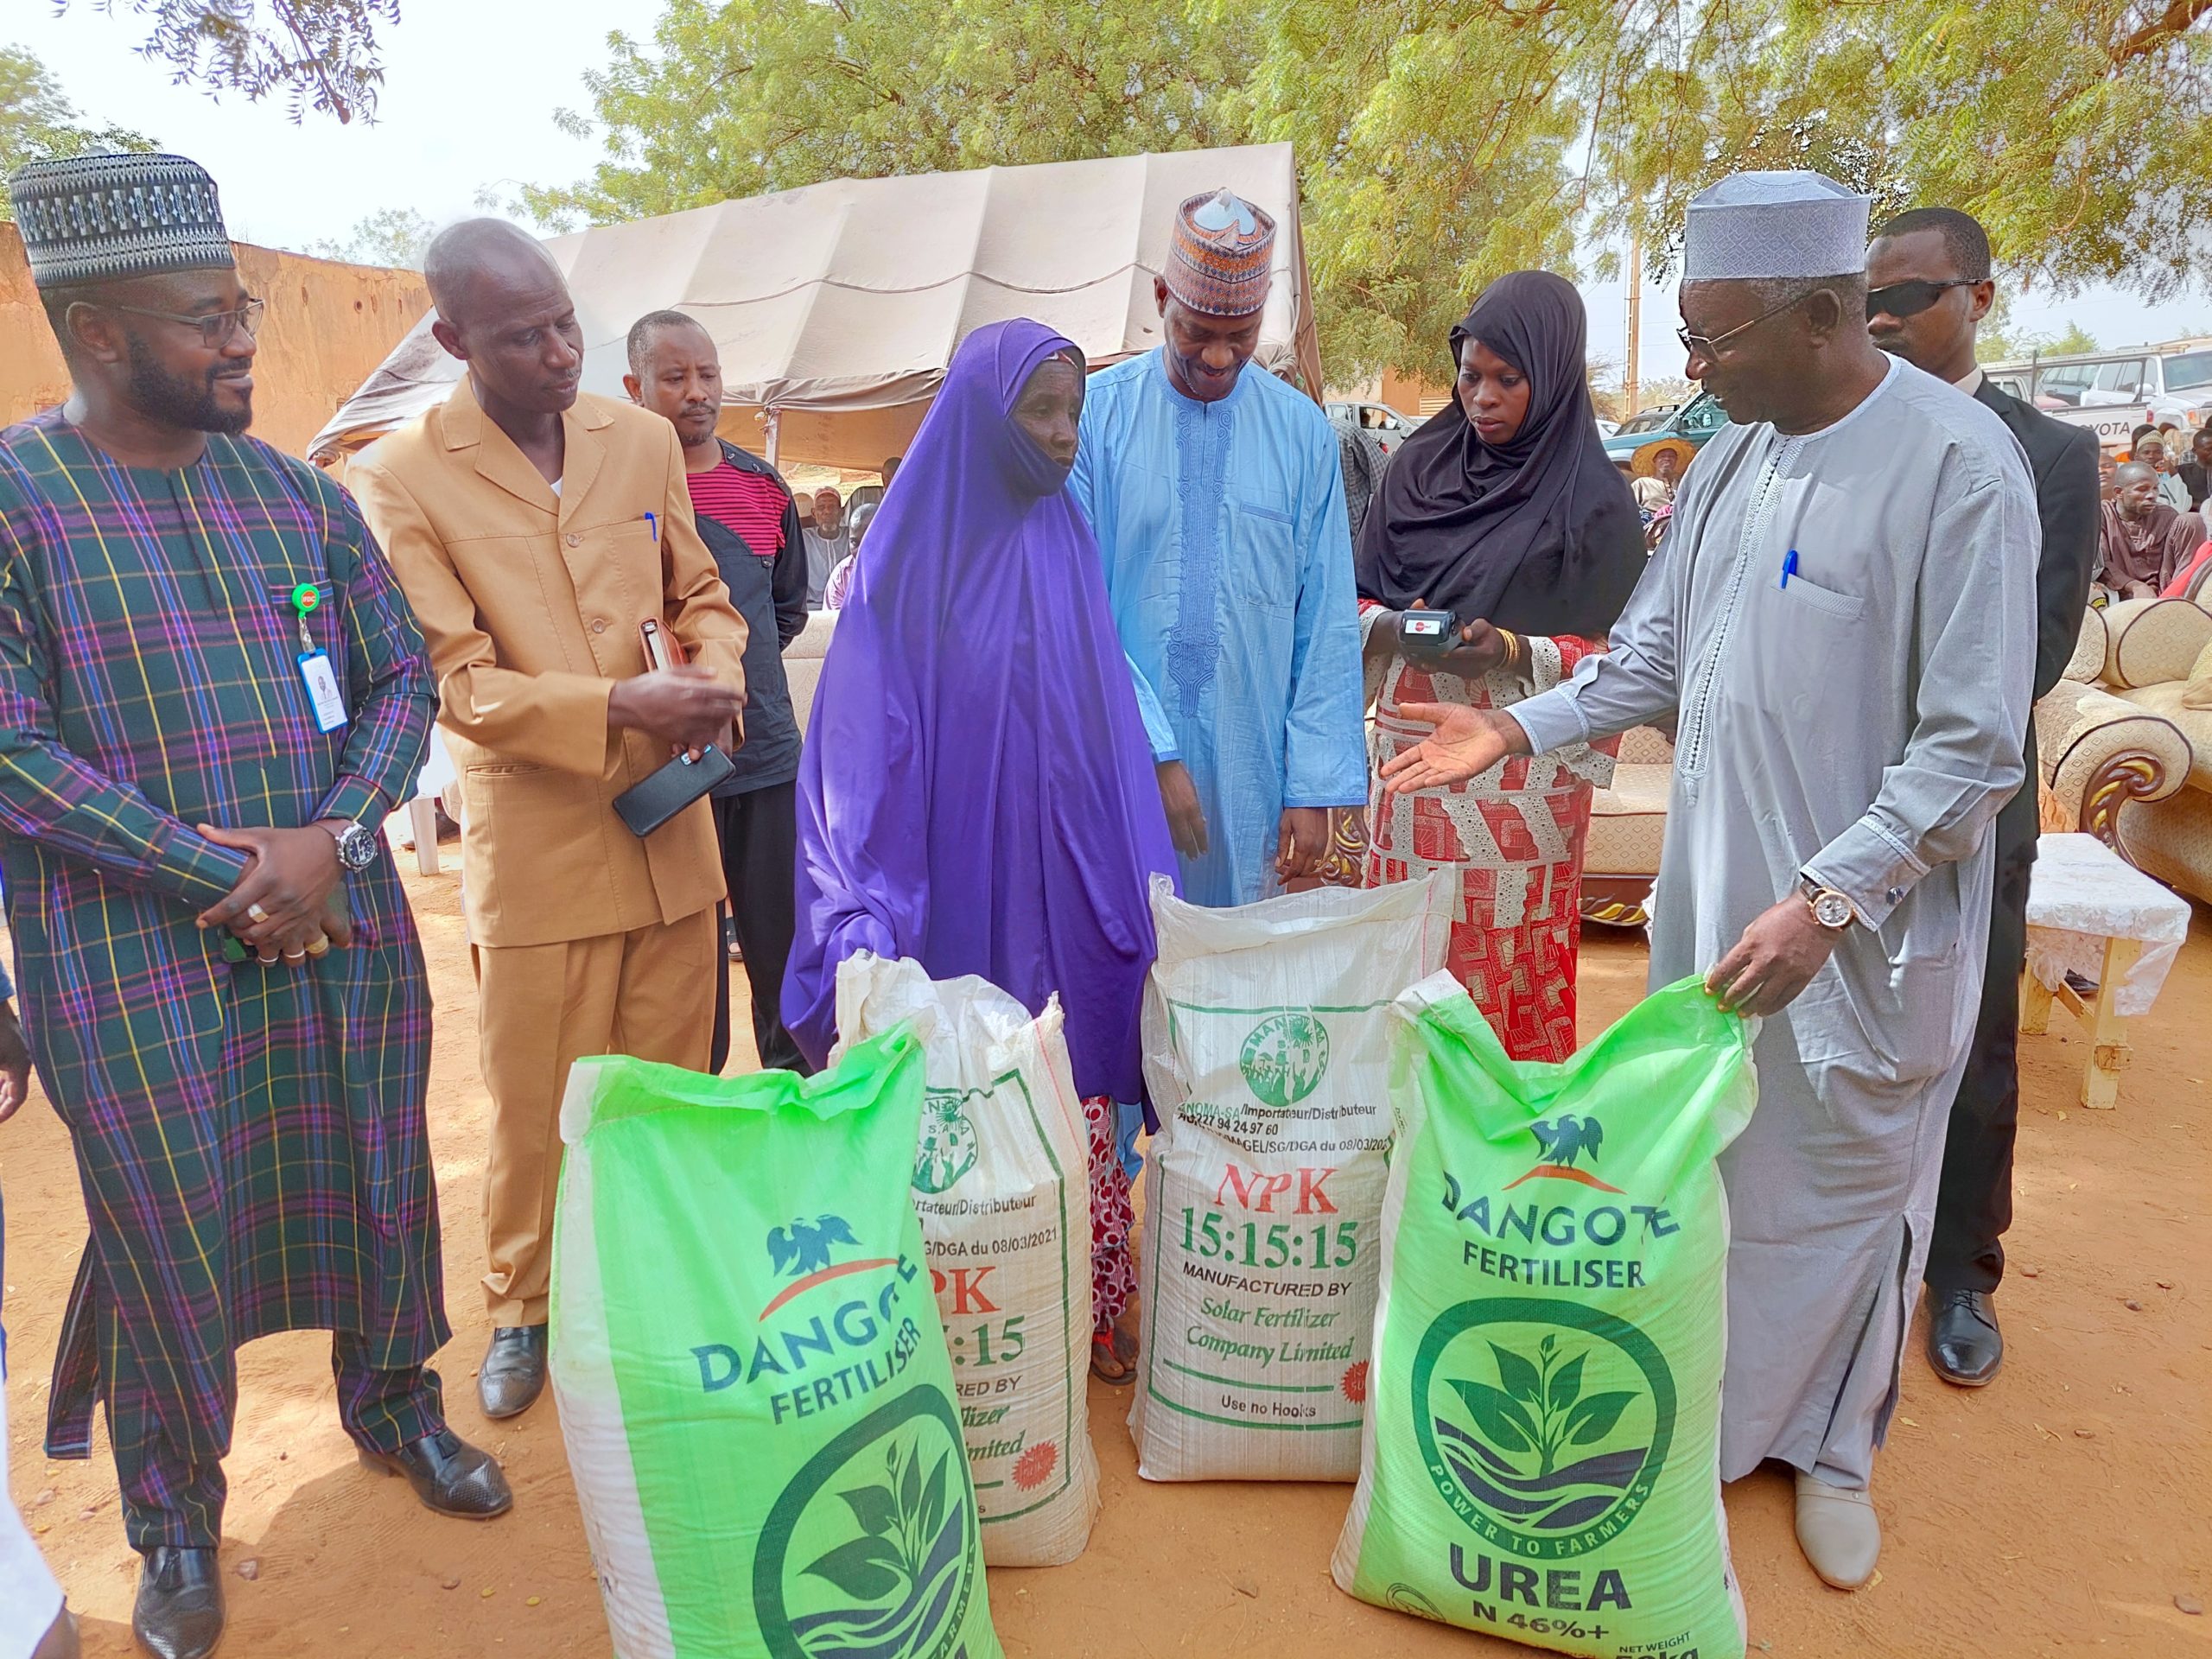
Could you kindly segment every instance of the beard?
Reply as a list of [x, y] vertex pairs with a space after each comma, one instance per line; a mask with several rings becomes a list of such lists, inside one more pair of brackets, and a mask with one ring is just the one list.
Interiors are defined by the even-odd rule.
[[126, 336], [130, 372], [128, 392], [133, 406], [145, 415], [190, 430], [233, 435], [245, 431], [252, 421], [250, 397], [245, 407], [228, 410], [217, 404], [215, 389], [219, 381], [227, 377], [219, 368], [197, 378], [174, 374], [162, 366], [143, 340], [133, 334]]

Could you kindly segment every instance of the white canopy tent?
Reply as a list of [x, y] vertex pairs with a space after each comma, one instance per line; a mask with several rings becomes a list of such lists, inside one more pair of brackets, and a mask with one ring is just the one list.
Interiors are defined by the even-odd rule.
[[[907, 445], [964, 335], [988, 321], [1024, 315], [1048, 323], [1077, 343], [1095, 368], [1151, 348], [1160, 338], [1151, 278], [1161, 269], [1174, 208], [1187, 197], [1225, 184], [1273, 214], [1281, 225], [1259, 361], [1296, 368], [1298, 384], [1317, 395], [1321, 383], [1291, 146], [1275, 144], [868, 180], [846, 180], [550, 238], [546, 245], [567, 276], [586, 339], [585, 389], [620, 398], [628, 327], [650, 310], [676, 308], [698, 319], [718, 344], [728, 399], [723, 433], [783, 461], [870, 470]], [[357, 450], [445, 396], [461, 369], [432, 339], [426, 315], [315, 438], [309, 455], [327, 462]]]

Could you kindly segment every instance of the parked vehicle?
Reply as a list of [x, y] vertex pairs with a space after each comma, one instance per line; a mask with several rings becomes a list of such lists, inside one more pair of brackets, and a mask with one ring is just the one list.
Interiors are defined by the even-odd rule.
[[1332, 401], [1325, 404], [1325, 412], [1332, 423], [1338, 425], [1352, 424], [1374, 432], [1386, 454], [1393, 454], [1406, 437], [1409, 436], [1419, 423], [1405, 416], [1387, 404], [1354, 401]]
[[1694, 448], [1700, 448], [1727, 423], [1726, 416], [1712, 395], [1700, 391], [1685, 404], [1648, 408], [1621, 424], [1616, 434], [1602, 441], [1607, 456], [1616, 461], [1629, 460], [1648, 444], [1669, 437], [1683, 440]]
[[2045, 356], [1984, 365], [1991, 382], [2060, 420], [2092, 428], [2105, 448], [2126, 448], [2135, 426], [2171, 423], [2190, 433], [2212, 420], [2212, 340], [2196, 339], [2092, 353]]

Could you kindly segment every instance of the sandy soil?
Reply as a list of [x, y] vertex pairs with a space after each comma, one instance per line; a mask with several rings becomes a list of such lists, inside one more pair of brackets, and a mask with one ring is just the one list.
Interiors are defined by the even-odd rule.
[[[2207, 1175], [2212, 1131], [2212, 914], [2199, 909], [2196, 932], [2153, 1016], [2136, 1026], [2137, 1058], [2116, 1113], [2088, 1113], [2075, 1103], [2085, 1045], [2062, 1011], [2050, 1036], [2025, 1040], [2014, 1270], [2002, 1295], [2011, 1357], [1996, 1385], [1974, 1394], [1937, 1382], [1914, 1350], [1897, 1424], [1875, 1486], [1887, 1538], [1881, 1577], [1856, 1595], [1826, 1591], [1805, 1567], [1791, 1535], [1787, 1478], [1764, 1471], [1728, 1490], [1727, 1504], [1756, 1655], [2002, 1659], [2096, 1649], [2132, 1659], [2212, 1656], [2212, 1618], [2177, 1611], [2176, 1597], [2212, 1599], [2212, 1414], [2205, 1408], [2212, 1309]], [[450, 864], [445, 876], [409, 880], [426, 936], [439, 1015], [430, 1116], [446, 1216], [449, 1306], [459, 1335], [442, 1357], [454, 1427], [502, 1454], [519, 1497], [510, 1517], [482, 1526], [429, 1517], [402, 1484], [365, 1475], [337, 1426], [325, 1338], [311, 1332], [264, 1341], [245, 1351], [223, 1560], [232, 1616], [226, 1656], [604, 1655], [609, 1649], [550, 1396], [518, 1423], [488, 1425], [475, 1409], [471, 1377], [486, 1332], [476, 1281], [486, 1096], [476, 1074], [472, 998]], [[1092, 1384], [1090, 1416], [1104, 1477], [1104, 1513], [1085, 1555], [1065, 1568], [991, 1573], [992, 1608], [1008, 1656], [1079, 1659], [1264, 1653], [1274, 1659], [1528, 1652], [1355, 1604], [1332, 1586], [1326, 1568], [1349, 1487], [1148, 1486], [1135, 1477], [1122, 1393]], [[9, 1386], [13, 1488], [85, 1621], [89, 1654], [124, 1655], [137, 1562], [124, 1543], [105, 1443], [89, 1462], [48, 1463], [38, 1442], [59, 1317], [84, 1231], [67, 1137], [41, 1101], [0, 1132], [10, 1231], [4, 1308], [16, 1370]], [[1592, 1033], [1629, 1007], [1643, 986], [1642, 950], [1605, 941], [1586, 948], [1584, 1026]]]

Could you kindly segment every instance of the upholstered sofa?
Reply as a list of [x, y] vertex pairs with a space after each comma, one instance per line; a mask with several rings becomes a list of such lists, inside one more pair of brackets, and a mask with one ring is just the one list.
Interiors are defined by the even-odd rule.
[[811, 707], [830, 640], [834, 632], [837, 612], [811, 611], [804, 631], [784, 649], [783, 661], [796, 721], [802, 734], [808, 729]]
[[1659, 865], [1671, 779], [1673, 745], [1656, 728], [1638, 728], [1623, 735], [1611, 786], [1596, 791], [1585, 855], [1581, 906], [1584, 920], [1611, 926], [1640, 928], [1649, 920], [1648, 900]]
[[2202, 899], [2212, 902], [2212, 707], [2185, 707], [2192, 671], [2212, 644], [2212, 612], [2183, 598], [2131, 601], [2088, 613], [2077, 649], [2063, 680], [2037, 707], [2044, 830], [2094, 834], [2145, 873]]

